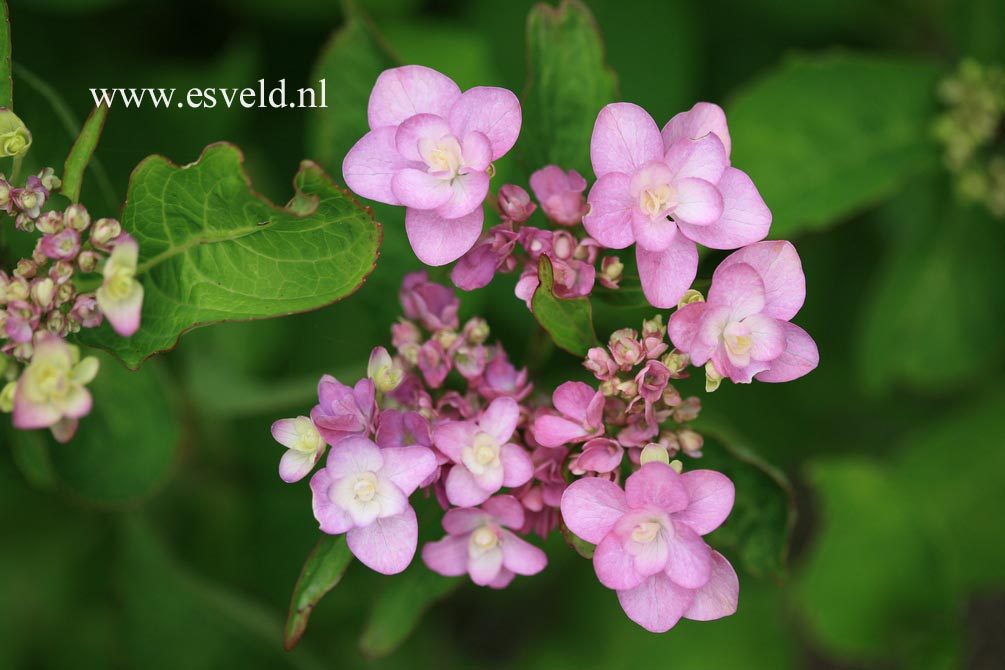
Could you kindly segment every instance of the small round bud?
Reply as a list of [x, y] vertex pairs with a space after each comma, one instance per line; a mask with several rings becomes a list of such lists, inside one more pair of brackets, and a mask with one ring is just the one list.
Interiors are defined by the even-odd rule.
[[78, 266], [83, 273], [91, 273], [96, 271], [102, 257], [94, 251], [84, 251], [79, 254], [77, 260]]
[[66, 283], [59, 284], [56, 291], [56, 303], [58, 307], [75, 299], [76, 293], [76, 288], [71, 281]]
[[654, 443], [650, 443], [643, 448], [640, 457], [640, 464], [643, 465], [650, 462], [660, 462], [669, 465], [670, 461], [668, 451], [661, 445]]
[[62, 183], [61, 179], [55, 174], [55, 170], [50, 167], [46, 167], [37, 175], [42, 184], [47, 190], [51, 192], [59, 188]]
[[690, 456], [700, 456], [700, 451], [703, 445], [703, 437], [698, 433], [689, 429], [684, 429], [677, 432], [679, 444], [683, 452]]
[[64, 223], [67, 226], [81, 232], [87, 229], [91, 223], [90, 215], [84, 206], [79, 204], [73, 204], [67, 208], [63, 216]]
[[14, 271], [14, 275], [26, 279], [32, 279], [37, 275], [38, 269], [38, 263], [30, 259], [20, 259], [17, 264]]
[[519, 223], [525, 222], [537, 208], [536, 204], [532, 202], [528, 193], [521, 187], [511, 184], [504, 184], [500, 189], [498, 199], [499, 210], [503, 218]]
[[468, 342], [472, 344], [482, 344], [489, 338], [490, 330], [488, 323], [484, 319], [477, 317], [472, 317], [465, 325], [462, 332]]
[[55, 296], [56, 284], [50, 277], [34, 280], [31, 286], [31, 296], [33, 301], [36, 305], [44, 310], [52, 306]]
[[681, 308], [689, 304], [706, 301], [703, 295], [699, 290], [689, 289], [680, 300], [678, 304], [678, 308]]
[[48, 275], [56, 282], [60, 284], [66, 283], [74, 275], [74, 266], [72, 262], [64, 260], [60, 260], [53, 263]]
[[11, 381], [6, 384], [0, 392], [0, 412], [6, 413], [10, 413], [13, 411], [14, 403], [14, 399], [17, 382]]
[[61, 232], [64, 227], [64, 219], [62, 213], [55, 211], [49, 211], [41, 214], [36, 220], [35, 225], [37, 230], [45, 234], [53, 234]]
[[122, 231], [121, 225], [117, 220], [108, 218], [101, 218], [95, 222], [90, 235], [90, 240], [93, 245], [99, 248], [106, 249], [110, 242], [119, 236]]
[[5, 107], [0, 107], [0, 157], [22, 157], [29, 151], [32, 141], [32, 135], [20, 118], [9, 109]]
[[57, 311], [50, 312], [46, 320], [46, 327], [49, 332], [61, 336], [65, 334], [66, 330], [66, 318], [63, 313], [57, 310]]

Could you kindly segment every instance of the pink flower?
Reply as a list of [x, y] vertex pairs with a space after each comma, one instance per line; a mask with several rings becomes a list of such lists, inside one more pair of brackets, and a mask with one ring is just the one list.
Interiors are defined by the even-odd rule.
[[558, 165], [549, 165], [533, 173], [530, 178], [530, 184], [535, 196], [540, 203], [546, 215], [555, 222], [562, 225], [571, 226], [579, 224], [588, 209], [582, 197], [587, 185], [586, 180], [575, 170], [564, 172]]
[[749, 383], [753, 378], [767, 382], [784, 382], [803, 376], [818, 365], [819, 355], [814, 341], [804, 330], [788, 322], [802, 306], [805, 296], [805, 280], [795, 248], [786, 240], [755, 243], [728, 256], [715, 271], [707, 301], [688, 304], [672, 314], [668, 326], [671, 340], [678, 349], [687, 353], [694, 365], [701, 366], [711, 361], [716, 373], [737, 383]]
[[515, 487], [526, 483], [534, 473], [532, 461], [523, 448], [510, 442], [519, 420], [520, 410], [516, 401], [510, 398], [498, 398], [490, 403], [477, 420], [444, 422], [434, 428], [433, 437], [435, 446], [455, 463], [446, 478], [446, 495], [451, 504], [466, 507], [480, 504], [504, 486]]
[[14, 300], [7, 304], [6, 317], [4, 324], [4, 331], [7, 337], [14, 342], [21, 343], [31, 343], [34, 332], [40, 324], [41, 311], [38, 305], [33, 302]]
[[428, 265], [443, 265], [459, 258], [473, 246], [481, 231], [484, 214], [481, 206], [489, 190], [489, 164], [512, 149], [521, 128], [521, 109], [517, 97], [508, 90], [491, 87], [475, 87], [462, 94], [456, 83], [444, 75], [426, 67], [411, 65], [384, 71], [378, 78], [371, 93], [368, 110], [370, 131], [348, 152], [342, 165], [345, 183], [359, 195], [383, 203], [406, 206], [406, 233], [418, 258]]
[[666, 366], [658, 361], [650, 360], [639, 372], [635, 378], [639, 395], [648, 403], [654, 403], [661, 398], [670, 380], [670, 371]]
[[298, 482], [306, 476], [323, 455], [325, 448], [325, 444], [310, 418], [303, 416], [294, 418], [282, 419], [272, 423], [271, 431], [273, 438], [288, 450], [280, 460], [279, 471], [281, 479], [288, 483]]
[[564, 468], [569, 451], [564, 448], [539, 447], [532, 449], [531, 456], [534, 467], [533, 479], [512, 492], [525, 509], [525, 522], [518, 532], [523, 533], [534, 532], [544, 539], [558, 526], [560, 516], [558, 510], [563, 492], [568, 485], [564, 476]]
[[418, 351], [417, 364], [427, 385], [431, 388], [435, 389], [441, 386], [449, 373], [451, 368], [451, 360], [444, 349], [440, 342], [434, 339], [430, 339], [421, 345]]
[[92, 396], [86, 387], [95, 377], [99, 368], [99, 360], [91, 356], [81, 359], [79, 348], [68, 344], [56, 335], [45, 333], [36, 339], [32, 359], [18, 379], [14, 394], [12, 422], [15, 428], [24, 429], [52, 428], [55, 437], [61, 442], [66, 442], [73, 436], [79, 420], [91, 411], [93, 403]]
[[546, 553], [514, 534], [513, 530], [519, 530], [525, 523], [524, 509], [513, 496], [503, 495], [491, 498], [478, 508], [451, 509], [444, 515], [442, 525], [449, 535], [438, 541], [427, 543], [422, 550], [423, 561], [433, 571], [445, 576], [457, 576], [467, 573], [475, 584], [498, 589], [505, 588], [517, 574], [530, 576], [541, 572], [547, 564]]
[[481, 396], [490, 401], [502, 397], [508, 397], [521, 401], [529, 395], [533, 388], [533, 384], [528, 381], [528, 373], [526, 368], [517, 369], [509, 360], [504, 350], [499, 346], [485, 368], [483, 375], [478, 381], [476, 389]]
[[122, 233], [112, 241], [113, 248], [103, 267], [103, 284], [95, 292], [97, 304], [116, 332], [123, 337], [128, 337], [134, 334], [140, 326], [144, 292], [143, 285], [136, 279], [139, 248], [135, 239], [126, 233]]
[[624, 454], [624, 448], [617, 442], [608, 438], [594, 438], [584, 444], [582, 452], [571, 459], [569, 464], [570, 470], [573, 474], [580, 475], [590, 472], [604, 474], [614, 472], [620, 467]]
[[517, 185], [505, 184], [499, 189], [498, 202], [501, 217], [512, 222], [521, 223], [527, 220], [536, 209], [537, 205], [533, 203], [525, 190]]
[[[694, 280], [698, 261], [696, 242], [712, 248], [732, 249], [758, 241], [766, 235], [772, 218], [748, 175], [730, 166], [726, 145], [719, 131], [729, 138], [723, 123], [721, 128], [711, 122], [707, 107], [674, 120], [665, 127], [662, 135], [652, 118], [641, 108], [628, 102], [606, 105], [597, 118], [591, 142], [591, 159], [598, 179], [589, 193], [590, 212], [582, 220], [589, 234], [607, 248], [620, 249], [635, 243], [640, 279], [648, 302], [663, 309], [675, 305]], [[704, 128], [703, 123], [709, 126], [705, 135], [694, 139], [688, 134]]]
[[484, 239], [458, 260], [451, 273], [451, 278], [455, 285], [464, 290], [474, 290], [488, 285], [498, 271], [508, 272], [515, 268], [515, 260], [512, 256], [518, 237], [509, 223], [503, 223], [490, 229]]
[[370, 435], [373, 431], [373, 422], [377, 411], [374, 386], [372, 380], [365, 378], [358, 381], [353, 389], [346, 386], [330, 375], [324, 375], [319, 382], [318, 389], [319, 403], [312, 409], [310, 417], [320, 434], [329, 445], [334, 446], [341, 440], [349, 436]]
[[417, 321], [430, 332], [436, 332], [443, 329], [455, 329], [459, 328], [458, 311], [460, 302], [452, 288], [428, 280], [428, 274], [423, 271], [411, 273], [405, 276], [398, 296], [406, 317]]
[[681, 475], [662, 462], [649, 462], [627, 479], [623, 490], [612, 482], [598, 478], [585, 478], [573, 482], [564, 493], [561, 505], [563, 519], [571, 531], [584, 540], [597, 545], [593, 560], [595, 571], [602, 584], [616, 591], [623, 609], [630, 619], [652, 632], [666, 632], [682, 617], [698, 620], [721, 618], [735, 612], [738, 598], [738, 578], [727, 560], [709, 548], [702, 538], [720, 525], [727, 517], [733, 505], [734, 489], [732, 482], [722, 474], [708, 470], [694, 470]]
[[77, 322], [83, 327], [88, 328], [99, 326], [102, 323], [103, 315], [99, 308], [94, 294], [92, 293], [78, 295], [69, 314], [70, 319]]
[[38, 176], [32, 175], [27, 178], [25, 187], [20, 189], [16, 188], [12, 190], [10, 196], [14, 204], [26, 215], [33, 220], [40, 215], [41, 208], [49, 197], [50, 193], [44, 186]]
[[610, 336], [608, 346], [614, 361], [622, 371], [629, 371], [641, 362], [645, 357], [645, 351], [638, 337], [638, 332], [630, 328], [624, 328], [613, 332]]
[[65, 228], [61, 232], [44, 235], [38, 243], [38, 250], [47, 257], [54, 260], [69, 260], [75, 258], [79, 252], [81, 247], [80, 233], [72, 228]]
[[553, 392], [552, 400], [555, 408], [562, 416], [544, 414], [537, 417], [533, 426], [534, 437], [543, 447], [557, 447], [570, 443], [580, 442], [603, 433], [603, 412], [605, 400], [603, 394], [584, 383], [571, 381], [562, 384]]
[[583, 364], [585, 368], [591, 372], [598, 380], [602, 381], [613, 378], [618, 371], [618, 366], [605, 347], [594, 347], [589, 349], [586, 359]]
[[410, 563], [417, 548], [418, 529], [416, 515], [407, 499], [436, 468], [436, 459], [429, 449], [418, 446], [381, 449], [367, 438], [356, 436], [345, 439], [331, 449], [325, 466], [312, 477], [310, 483], [313, 494], [313, 510], [323, 532], [330, 534], [345, 534], [349, 548], [360, 561], [375, 571], [385, 574], [401, 573]]

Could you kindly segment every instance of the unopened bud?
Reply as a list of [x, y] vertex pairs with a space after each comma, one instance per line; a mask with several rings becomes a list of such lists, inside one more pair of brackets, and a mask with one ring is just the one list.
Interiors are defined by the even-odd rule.
[[66, 318], [63, 313], [57, 310], [49, 313], [46, 322], [46, 327], [48, 331], [54, 334], [62, 336], [65, 332], [66, 324]]
[[78, 256], [77, 260], [78, 266], [83, 273], [91, 273], [96, 271], [102, 256], [92, 251], [82, 251]]
[[12, 381], [6, 384], [0, 392], [0, 412], [6, 413], [10, 413], [13, 411], [15, 390], [18, 382]]
[[650, 319], [644, 320], [643, 323], [641, 333], [643, 338], [653, 337], [662, 339], [666, 332], [666, 328], [664, 324], [662, 315], [658, 314]]
[[383, 347], [376, 347], [372, 352], [368, 363], [367, 376], [373, 381], [375, 389], [379, 392], [386, 393], [394, 390], [400, 385], [403, 379], [403, 371], [395, 365], [393, 360], [387, 350]]
[[602, 284], [609, 288], [617, 288], [623, 278], [624, 264], [615, 256], [605, 256], [601, 262], [601, 275], [600, 280]]
[[50, 277], [36, 280], [31, 287], [31, 296], [36, 305], [43, 309], [47, 309], [52, 305], [55, 294], [55, 283]]
[[41, 214], [35, 221], [36, 229], [45, 234], [53, 234], [61, 232], [64, 227], [64, 223], [63, 214], [57, 211], [49, 211]]
[[31, 279], [35, 277], [38, 271], [38, 265], [34, 260], [28, 259], [20, 259], [17, 264], [14, 271], [15, 276], [21, 277], [25, 279]]
[[465, 325], [462, 331], [467, 341], [472, 344], [482, 344], [488, 339], [490, 332], [489, 324], [483, 319], [478, 317], [473, 317]]
[[51, 192], [59, 188], [62, 183], [61, 179], [55, 174], [55, 170], [50, 167], [46, 167], [37, 175], [44, 188]]
[[703, 437], [698, 433], [689, 429], [684, 429], [677, 432], [678, 441], [683, 452], [691, 456], [699, 456], [703, 443]]
[[681, 308], [689, 304], [701, 302], [705, 301], [703, 294], [699, 291], [693, 289], [689, 289], [680, 300], [678, 304], [678, 308]]
[[90, 238], [91, 243], [100, 248], [106, 248], [109, 243], [120, 235], [122, 231], [121, 225], [117, 220], [108, 218], [101, 218], [96, 221], [91, 231]]
[[705, 366], [706, 381], [705, 386], [705, 391], [711, 393], [718, 389], [723, 378], [716, 369], [712, 361], [710, 359]]
[[73, 204], [66, 209], [63, 218], [65, 225], [78, 231], [84, 231], [91, 225], [91, 219], [87, 210], [83, 205], [77, 204]]
[[32, 135], [20, 118], [9, 109], [5, 107], [0, 107], [0, 157], [23, 157], [28, 151], [32, 142]]
[[62, 284], [68, 281], [74, 274], [74, 267], [71, 261], [61, 260], [55, 262], [50, 269], [49, 276], [57, 283]]
[[528, 193], [521, 187], [511, 184], [504, 184], [500, 189], [498, 199], [499, 210], [503, 218], [519, 223], [526, 221], [538, 206], [531, 201]]
[[669, 465], [670, 461], [668, 451], [660, 445], [655, 443], [650, 443], [643, 448], [640, 457], [640, 464], [643, 465], [650, 462], [660, 462]]

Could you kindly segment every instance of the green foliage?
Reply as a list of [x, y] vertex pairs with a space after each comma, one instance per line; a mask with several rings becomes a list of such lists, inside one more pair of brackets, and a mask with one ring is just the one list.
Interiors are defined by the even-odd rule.
[[928, 61], [838, 53], [791, 57], [774, 70], [740, 91], [726, 109], [733, 146], [732, 163], [750, 175], [773, 214], [771, 237], [785, 240], [804, 232], [824, 229], [891, 195], [907, 178], [937, 166], [938, 154], [928, 130], [935, 111], [934, 88], [943, 68]]
[[61, 190], [62, 194], [75, 203], [79, 201], [84, 172], [90, 162], [96, 148], [109, 111], [106, 106], [102, 105], [95, 108], [87, 119], [65, 162]]
[[238, 150], [229, 144], [210, 145], [196, 163], [181, 168], [156, 155], [141, 163], [134, 172], [122, 218], [123, 228], [137, 239], [141, 248], [137, 274], [145, 289], [141, 329], [132, 338], [117, 338], [108, 325], [85, 333], [84, 341], [109, 349], [131, 367], [138, 367], [148, 356], [173, 348], [182, 334], [196, 327], [222, 321], [262, 319], [316, 309], [353, 294], [374, 267], [381, 232], [371, 213], [330, 180], [316, 163], [304, 162], [294, 181], [298, 193], [286, 208], [279, 208], [250, 190]]
[[339, 583], [352, 561], [353, 557], [347, 546], [345, 535], [334, 536], [324, 535], [319, 541], [307, 559], [295, 586], [291, 600], [289, 613], [285, 628], [284, 647], [288, 650], [293, 649], [298, 643], [303, 635], [314, 607], [325, 595]]
[[564, 0], [557, 9], [543, 3], [535, 6], [527, 21], [528, 82], [523, 97], [524, 126], [519, 144], [529, 169], [536, 169], [547, 164], [557, 164], [566, 169], [575, 169], [584, 175], [592, 175], [589, 151], [594, 122], [601, 108], [617, 98], [617, 82], [614, 74], [605, 63], [604, 50], [599, 31], [589, 10], [577, 0]]
[[0, 0], [0, 107], [13, 108], [13, 93], [11, 47], [11, 33], [8, 8], [5, 0]]
[[532, 308], [538, 323], [547, 331], [557, 346], [570, 353], [581, 358], [585, 357], [589, 348], [599, 345], [592, 321], [592, 308], [589, 300], [584, 297], [569, 299], [562, 299], [555, 296], [553, 286], [553, 270], [550, 259], [543, 254], [540, 258], [538, 268], [540, 283], [532, 298]]

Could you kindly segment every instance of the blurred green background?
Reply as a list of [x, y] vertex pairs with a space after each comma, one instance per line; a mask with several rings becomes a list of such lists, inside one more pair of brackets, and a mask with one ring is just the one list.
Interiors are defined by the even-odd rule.
[[[750, 173], [776, 216], [772, 235], [796, 242], [808, 277], [808, 300], [797, 320], [819, 343], [822, 365], [809, 377], [787, 385], [725, 386], [705, 401], [705, 422], [727, 422], [744, 443], [789, 476], [798, 515], [785, 574], [755, 575], [741, 568], [741, 606], [736, 616], [709, 624], [685, 621], [666, 635], [652, 636], [628, 621], [586, 562], [553, 540], [548, 570], [501, 593], [466, 585], [431, 609], [401, 648], [374, 661], [371, 606], [395, 587], [357, 564], [315, 611], [304, 640], [292, 654], [282, 651], [282, 624], [300, 567], [318, 537], [307, 486], [282, 484], [275, 473], [280, 451], [267, 432], [272, 420], [310, 409], [316, 378], [325, 371], [350, 381], [362, 374], [370, 347], [388, 343], [402, 273], [419, 267], [404, 239], [400, 211], [377, 208], [386, 236], [377, 270], [359, 293], [328, 309], [279, 320], [208, 327], [185, 336], [177, 350], [130, 374], [106, 357], [97, 400], [114, 411], [87, 419], [79, 443], [51, 449], [38, 437], [0, 435], [12, 448], [0, 450], [0, 668], [619, 668], [998, 668], [1005, 665], [1005, 550], [1000, 513], [1005, 507], [1005, 336], [1005, 221], [962, 196], [961, 177], [946, 168], [933, 128], [944, 110], [937, 87], [967, 56], [986, 66], [1004, 62], [1005, 3], [995, 0], [825, 0], [811, 3], [590, 0], [623, 99], [641, 104], [660, 122], [704, 99], [723, 104], [730, 119], [734, 164]], [[329, 75], [328, 111], [112, 109], [82, 199], [97, 216], [115, 216], [133, 166], [152, 153], [187, 164], [209, 143], [227, 139], [242, 148], [256, 191], [285, 203], [300, 159], [315, 158], [339, 181], [344, 146], [324, 133], [360, 122], [360, 91], [339, 85], [319, 55], [346, 18], [332, 0], [11, 0], [16, 109], [35, 134], [32, 163], [59, 166], [91, 104], [89, 87], [242, 86], [284, 78], [293, 89]], [[526, 75], [524, 28], [531, 1], [369, 0], [362, 6], [398, 58], [443, 70], [464, 88], [485, 83], [523, 91]], [[518, 362], [532, 365], [542, 391], [578, 372], [575, 360], [527, 336], [536, 327], [506, 277], [464, 299], [464, 314], [482, 313]], [[596, 322], [602, 338], [615, 327], [636, 326], [645, 311], [599, 308]], [[978, 172], [1005, 149], [1001, 120], [988, 145], [974, 160]], [[501, 176], [516, 180], [538, 166], [506, 160]]]

